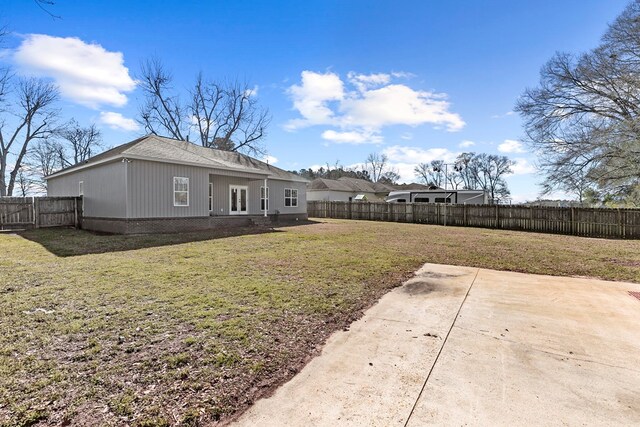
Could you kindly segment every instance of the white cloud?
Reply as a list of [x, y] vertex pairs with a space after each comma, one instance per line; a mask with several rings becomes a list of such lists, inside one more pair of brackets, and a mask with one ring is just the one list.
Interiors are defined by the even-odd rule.
[[343, 125], [376, 128], [393, 125], [403, 125], [416, 126], [428, 123], [446, 126], [449, 131], [456, 131], [461, 129], [465, 124], [458, 114], [449, 112], [449, 104], [441, 94], [435, 94], [424, 91], [416, 91], [405, 85], [394, 84], [363, 92], [361, 96], [347, 98], [340, 104], [343, 112], [342, 121]]
[[303, 118], [290, 121], [285, 127], [287, 130], [294, 130], [302, 127], [323, 124], [332, 124], [335, 120], [333, 110], [327, 105], [331, 101], [341, 101], [344, 97], [344, 88], [343, 83], [339, 76], [333, 73], [327, 73], [323, 74], [307, 71], [303, 71], [301, 75], [302, 79], [301, 85], [293, 85], [287, 91], [293, 101], [294, 107], [300, 113]]
[[385, 154], [391, 162], [402, 163], [409, 163], [416, 165], [419, 163], [427, 163], [433, 160], [443, 160], [447, 162], [453, 162], [458, 154], [449, 150], [446, 148], [436, 148], [424, 149], [417, 147], [400, 146], [396, 145], [383, 149], [381, 154]]
[[326, 125], [340, 128], [340, 131], [325, 131], [323, 137], [339, 142], [363, 143], [357, 135], [380, 135], [383, 127], [396, 125], [417, 126], [427, 124], [431, 124], [438, 128], [445, 128], [449, 131], [458, 131], [466, 124], [459, 115], [450, 111], [450, 105], [445, 94], [416, 90], [404, 84], [391, 84], [393, 78], [407, 77], [407, 73], [398, 73], [358, 74], [353, 72], [347, 73], [347, 83], [351, 86], [351, 90], [345, 89], [345, 82], [335, 73], [318, 73], [311, 71], [303, 71], [301, 75], [301, 84], [291, 86], [287, 91], [293, 102], [293, 107], [300, 113], [301, 118], [291, 120], [285, 125], [285, 129], [290, 131], [309, 126]]
[[512, 175], [520, 175], [529, 174], [537, 172], [536, 167], [532, 164], [525, 158], [514, 158], [515, 165], [511, 168], [513, 172]]
[[473, 146], [477, 144], [473, 141], [467, 140], [463, 140], [459, 145], [459, 147], [464, 148], [468, 148]]
[[515, 114], [515, 112], [513, 111], [508, 111], [507, 113], [501, 114], [492, 115], [491, 118], [494, 119], [499, 119], [511, 116]]
[[384, 85], [389, 83], [391, 79], [391, 75], [383, 73], [364, 75], [366, 74], [357, 74], [353, 72], [349, 72], [347, 75], [348, 80], [356, 87], [362, 92], [369, 88]]
[[403, 78], [407, 79], [415, 77], [416, 75], [412, 73], [408, 72], [398, 71], [400, 72], [392, 72], [391, 75], [396, 78]]
[[99, 118], [100, 122], [107, 125], [113, 129], [123, 130], [128, 131], [134, 131], [139, 130], [139, 125], [135, 120], [128, 118], [124, 117], [122, 114], [114, 112], [101, 112]]
[[278, 160], [276, 157], [269, 155], [267, 155], [262, 158], [262, 161], [267, 163], [270, 164], [274, 164], [278, 162]]
[[498, 151], [505, 153], [521, 153], [526, 152], [521, 142], [516, 140], [512, 140], [506, 139], [502, 144], [498, 145]]
[[382, 137], [378, 133], [363, 131], [351, 131], [339, 132], [332, 130], [326, 130], [320, 135], [323, 139], [338, 143], [365, 144], [370, 143], [377, 144], [382, 142]]
[[98, 44], [88, 44], [78, 38], [72, 37], [63, 38], [40, 34], [29, 34], [14, 53], [14, 59], [23, 73], [39, 76], [52, 78], [59, 87], [62, 95], [75, 102], [93, 108], [97, 108], [101, 105], [123, 106], [128, 102], [126, 93], [135, 89], [136, 83], [129, 74], [128, 68], [124, 66], [124, 60], [122, 52], [112, 52], [108, 51]]
[[249, 97], [254, 97], [258, 95], [259, 86], [257, 85], [255, 85], [253, 89], [247, 89], [245, 92], [245, 94]]
[[406, 140], [412, 140], [413, 138], [413, 134], [410, 132], [404, 132], [400, 137], [401, 139]]

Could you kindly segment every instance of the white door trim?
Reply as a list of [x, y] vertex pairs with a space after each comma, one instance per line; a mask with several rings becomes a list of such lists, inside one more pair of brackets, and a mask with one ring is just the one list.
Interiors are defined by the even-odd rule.
[[[229, 185], [229, 215], [247, 215], [249, 210], [249, 206], [248, 205], [249, 201], [248, 186], [240, 185]], [[232, 197], [233, 199], [233, 192], [234, 188], [238, 190], [237, 211], [232, 211], [233, 202]], [[240, 200], [239, 196], [242, 190], [246, 191], [245, 192], [245, 211], [241, 211]]]

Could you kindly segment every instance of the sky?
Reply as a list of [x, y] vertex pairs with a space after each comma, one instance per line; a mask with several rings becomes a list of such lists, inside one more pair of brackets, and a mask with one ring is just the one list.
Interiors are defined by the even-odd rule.
[[507, 179], [514, 203], [537, 199], [542, 176], [536, 171], [536, 158], [522, 141], [524, 133], [520, 117], [512, 109], [524, 89], [538, 84], [540, 68], [558, 51], [580, 53], [595, 47], [603, 33], [627, 4], [627, 0], [539, 0], [377, 1], [373, 0], [217, 1], [118, 1], [55, 0], [49, 11], [60, 18], [55, 20], [30, 0], [1, 0], [0, 19], [11, 31], [0, 55], [0, 60], [14, 67], [18, 75], [50, 78], [59, 86], [62, 97], [59, 106], [63, 119], [74, 118], [84, 126], [95, 122], [102, 131], [105, 147], [120, 145], [145, 133], [135, 120], [143, 97], [137, 84], [141, 62], [155, 56], [173, 73], [175, 89], [185, 92], [199, 72], [213, 80], [242, 80], [252, 87], [260, 105], [268, 108], [272, 117], [265, 143], [270, 163], [288, 170], [339, 164], [348, 167], [362, 164], [369, 153], [385, 153], [405, 183], [418, 180], [412, 171], [416, 164], [433, 160], [453, 161], [460, 152], [471, 151], [505, 155], [517, 162]]

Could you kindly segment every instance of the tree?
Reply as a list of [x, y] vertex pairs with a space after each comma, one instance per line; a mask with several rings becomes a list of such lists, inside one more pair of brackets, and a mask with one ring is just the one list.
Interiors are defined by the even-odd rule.
[[[35, 141], [46, 139], [55, 132], [55, 120], [58, 112], [52, 108], [58, 97], [58, 91], [56, 86], [41, 79], [31, 78], [17, 80], [6, 71], [0, 78], [0, 102], [4, 101], [3, 115], [0, 121], [0, 196], [12, 196], [17, 177], [30, 144]], [[13, 166], [7, 178], [10, 152], [14, 154], [12, 158]], [[8, 99], [8, 93], [14, 94], [13, 99]]]
[[466, 166], [473, 177], [477, 186], [487, 191], [490, 199], [494, 203], [499, 203], [504, 201], [511, 195], [504, 177], [512, 172], [513, 161], [504, 156], [481, 153], [474, 156], [471, 162]]
[[549, 186], [558, 186], [563, 178], [566, 182], [562, 185], [572, 187], [571, 180], [579, 175], [585, 183], [591, 183], [616, 194], [631, 193], [640, 180], [640, 0], [632, 1], [605, 33], [599, 46], [591, 51], [578, 56], [559, 52], [542, 68], [539, 87], [526, 90], [517, 103], [516, 110], [522, 116], [528, 144], [538, 153], [540, 167], [547, 177]]
[[30, 147], [25, 158], [24, 173], [32, 183], [31, 188], [43, 193], [47, 190], [45, 177], [59, 170], [85, 161], [102, 150], [100, 130], [93, 124], [86, 127], [80, 126], [78, 122], [72, 119], [48, 138], [40, 140]]
[[575, 170], [571, 167], [563, 167], [561, 166], [556, 169], [548, 171], [547, 177], [541, 185], [542, 189], [541, 194], [546, 195], [558, 190], [575, 195], [580, 203], [584, 203], [587, 191], [594, 188], [594, 184], [590, 178], [590, 171], [588, 168]]
[[102, 139], [101, 131], [93, 124], [87, 127], [80, 126], [77, 121], [73, 119], [55, 133], [62, 141], [62, 143], [58, 142], [52, 144], [54, 148], [57, 148], [61, 167], [65, 167], [77, 164], [85, 161], [102, 149], [101, 143]]
[[444, 161], [440, 160], [434, 160], [429, 163], [420, 163], [414, 168], [414, 172], [418, 179], [428, 185], [433, 185], [438, 187], [442, 187], [445, 180]]
[[337, 179], [345, 177], [360, 179], [371, 181], [368, 172], [365, 170], [360, 170], [353, 168], [346, 168], [337, 162], [334, 166], [327, 164], [327, 168], [320, 167], [316, 170], [311, 168], [305, 169], [301, 169], [298, 171], [290, 171], [312, 181], [317, 178]]
[[234, 82], [224, 83], [206, 80], [201, 73], [197, 76], [192, 88], [188, 93], [188, 101], [183, 101], [172, 86], [173, 78], [158, 59], [150, 59], [141, 66], [140, 86], [145, 94], [145, 100], [140, 109], [139, 121], [149, 133], [169, 136], [178, 140], [189, 141], [193, 132], [201, 146], [230, 151], [239, 151], [254, 154], [264, 154], [264, 149], [261, 144], [266, 134], [266, 130], [270, 122], [270, 117], [267, 109], [259, 106], [254, 90], [245, 83]]
[[387, 167], [388, 157], [384, 154], [374, 153], [370, 153], [365, 161], [364, 170], [366, 170], [371, 178], [373, 182], [378, 182]]
[[384, 172], [382, 176], [377, 182], [379, 182], [383, 184], [392, 185], [396, 185], [400, 179], [401, 177], [397, 171], [393, 170], [389, 170], [385, 172]]
[[391, 168], [388, 163], [388, 157], [386, 154], [370, 153], [364, 163], [363, 169], [371, 180], [373, 182], [381, 182], [384, 178], [384, 182], [389, 183], [396, 183], [400, 178], [399, 172], [395, 168]]

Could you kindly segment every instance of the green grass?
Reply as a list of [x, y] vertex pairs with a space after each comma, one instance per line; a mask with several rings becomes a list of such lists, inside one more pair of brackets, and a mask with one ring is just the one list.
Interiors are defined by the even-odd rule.
[[191, 425], [223, 418], [241, 409], [266, 390], [294, 374], [332, 331], [345, 326], [378, 298], [425, 262], [452, 264], [545, 274], [579, 276], [640, 282], [640, 242], [608, 240], [481, 229], [354, 221], [324, 220], [320, 223], [283, 228], [274, 233], [242, 235], [204, 233], [194, 234], [142, 236], [101, 236], [75, 230], [36, 230], [19, 234], [0, 234], [0, 425], [71, 424]]

